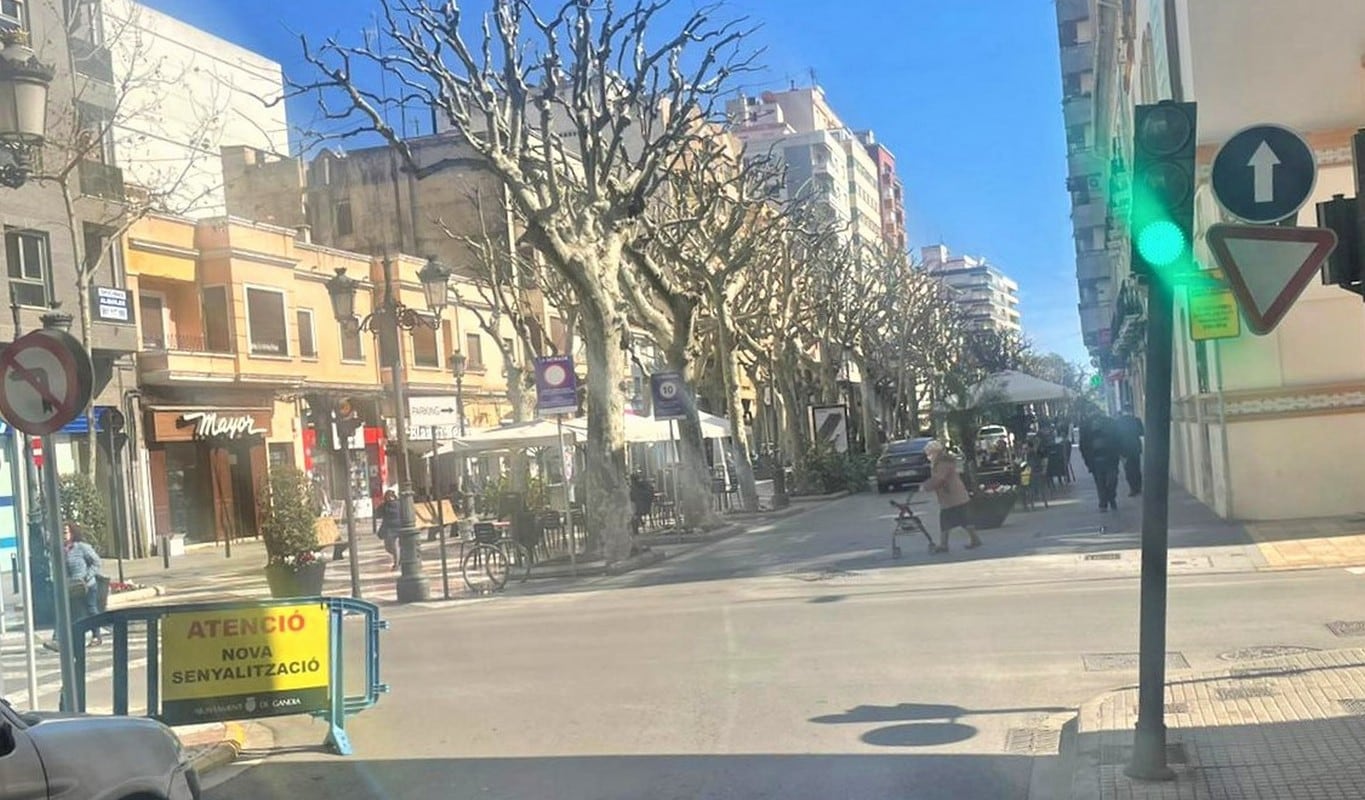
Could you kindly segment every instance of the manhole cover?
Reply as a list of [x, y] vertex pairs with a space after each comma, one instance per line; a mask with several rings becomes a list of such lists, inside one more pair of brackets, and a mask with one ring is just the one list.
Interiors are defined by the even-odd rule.
[[1038, 755], [1053, 754], [1059, 751], [1060, 731], [1037, 728], [1012, 728], [1007, 731], [1005, 749], [1007, 753], [1017, 755]]
[[1333, 621], [1326, 624], [1326, 627], [1335, 635], [1339, 637], [1365, 636], [1365, 620], [1353, 620], [1349, 621]]
[[1270, 685], [1262, 683], [1247, 683], [1241, 685], [1217, 688], [1213, 691], [1219, 700], [1235, 700], [1274, 696], [1276, 692]]
[[[1139, 653], [1109, 653], [1105, 654], [1083, 654], [1084, 667], [1086, 671], [1113, 671], [1137, 669], [1139, 665]], [[1184, 656], [1178, 652], [1166, 652], [1166, 669], [1188, 669], [1189, 665]]]
[[1317, 652], [1317, 648], [1302, 646], [1274, 645], [1263, 645], [1240, 648], [1224, 652], [1217, 655], [1218, 659], [1231, 662], [1264, 659], [1313, 652]]
[[1121, 553], [1092, 553], [1084, 555], [1084, 560], [1089, 561], [1102, 561], [1117, 560], [1121, 559]]

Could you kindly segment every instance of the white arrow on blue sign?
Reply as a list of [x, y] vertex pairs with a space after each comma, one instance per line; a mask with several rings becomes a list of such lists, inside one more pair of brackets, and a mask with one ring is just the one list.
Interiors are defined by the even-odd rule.
[[1234, 216], [1252, 224], [1270, 224], [1293, 216], [1311, 196], [1316, 181], [1316, 162], [1311, 148], [1299, 134], [1283, 126], [1271, 124], [1258, 124], [1237, 132], [1220, 148], [1213, 161], [1211, 173], [1212, 190], [1219, 203]]

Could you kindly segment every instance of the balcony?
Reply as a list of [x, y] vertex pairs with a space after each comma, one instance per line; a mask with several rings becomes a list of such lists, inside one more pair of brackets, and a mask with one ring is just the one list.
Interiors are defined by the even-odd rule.
[[1109, 341], [1109, 332], [1112, 319], [1112, 309], [1109, 305], [1101, 303], [1093, 305], [1082, 305], [1078, 306], [1084, 342], [1089, 347], [1099, 346]]
[[137, 357], [139, 377], [143, 382], [153, 384], [167, 384], [179, 381], [234, 381], [237, 376], [236, 356], [228, 344], [210, 342], [200, 336], [165, 335], [157, 336], [144, 331], [143, 350]]
[[1094, 72], [1096, 64], [1096, 51], [1094, 42], [1090, 41], [1061, 47], [1061, 63], [1063, 76], [1077, 73]]
[[1088, 19], [1091, 14], [1090, 8], [1091, 0], [1057, 0], [1056, 7], [1056, 15], [1059, 23], [1063, 23]]
[[94, 161], [84, 161], [78, 167], [80, 191], [82, 195], [101, 198], [109, 200], [123, 201], [125, 196], [122, 170], [117, 167]]
[[1095, 148], [1078, 148], [1068, 152], [1068, 176], [1087, 176], [1101, 174], [1106, 170], [1107, 163]]
[[1082, 282], [1112, 278], [1112, 265], [1107, 250], [1083, 252], [1077, 256], [1076, 263], [1077, 281]]
[[1108, 213], [1108, 208], [1102, 197], [1092, 197], [1090, 202], [1074, 206], [1071, 215], [1073, 226], [1078, 230], [1089, 228], [1104, 226]]
[[1094, 104], [1092, 95], [1088, 93], [1083, 93], [1072, 97], [1066, 98], [1063, 102], [1063, 108], [1064, 124], [1069, 128], [1075, 125], [1087, 124], [1093, 122], [1094, 116]]
[[72, 58], [74, 62], [76, 73], [110, 84], [114, 83], [111, 52], [108, 48], [90, 43], [74, 37], [70, 40]]

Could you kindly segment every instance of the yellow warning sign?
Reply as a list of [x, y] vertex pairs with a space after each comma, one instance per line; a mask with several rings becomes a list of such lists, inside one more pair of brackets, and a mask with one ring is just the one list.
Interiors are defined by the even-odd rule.
[[162, 719], [185, 723], [303, 713], [326, 708], [330, 672], [330, 623], [328, 606], [318, 604], [289, 604], [170, 613], [162, 620]]
[[1239, 337], [1241, 331], [1241, 320], [1235, 296], [1231, 290], [1222, 285], [1188, 286], [1187, 293], [1190, 336], [1192, 340], [1199, 341]]

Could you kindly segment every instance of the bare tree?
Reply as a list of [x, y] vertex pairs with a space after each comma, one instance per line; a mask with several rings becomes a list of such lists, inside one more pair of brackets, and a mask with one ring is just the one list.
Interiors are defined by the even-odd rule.
[[692, 142], [705, 135], [704, 121], [720, 118], [720, 98], [733, 77], [750, 69], [753, 58], [742, 51], [747, 30], [742, 22], [716, 23], [710, 6], [684, 12], [681, 25], [659, 34], [673, 10], [668, 0], [639, 0], [626, 6], [565, 0], [546, 13], [537, 13], [531, 0], [493, 0], [491, 11], [471, 25], [457, 1], [381, 0], [384, 49], [329, 40], [316, 48], [303, 40], [305, 56], [318, 72], [316, 79], [294, 84], [291, 92], [317, 93], [326, 118], [349, 121], [340, 138], [377, 131], [418, 176], [440, 165], [417, 165], [400, 132], [389, 126], [380, 110], [385, 99], [355, 77], [372, 67], [394, 79], [406, 99], [425, 105], [467, 142], [475, 156], [503, 182], [527, 229], [526, 238], [572, 289], [577, 300], [588, 373], [588, 431], [586, 480], [590, 531], [602, 534], [607, 561], [621, 560], [631, 551], [625, 458], [623, 389], [628, 377], [624, 347], [629, 335], [628, 306], [618, 275], [626, 248], [643, 233], [639, 219], [654, 192], [676, 166]]

